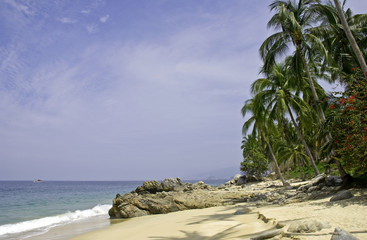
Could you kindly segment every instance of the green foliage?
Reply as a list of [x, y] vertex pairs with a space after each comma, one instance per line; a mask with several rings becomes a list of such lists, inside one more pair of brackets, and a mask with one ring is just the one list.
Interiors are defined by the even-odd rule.
[[340, 161], [345, 170], [354, 177], [357, 177], [366, 173], [367, 173], [367, 91], [367, 82], [359, 68], [353, 68], [353, 74], [346, 76], [345, 81], [348, 83], [345, 91], [339, 95], [334, 94], [329, 108], [327, 126], [333, 137], [333, 147], [337, 154], [335, 158]]
[[267, 170], [268, 165], [268, 161], [264, 154], [265, 152], [262, 146], [260, 141], [257, 140], [255, 136], [248, 135], [242, 142], [243, 144], [241, 148], [243, 149], [243, 156], [244, 160], [241, 163], [241, 171], [242, 171], [249, 175], [253, 175], [260, 176], [266, 172]]
[[[329, 171], [329, 174], [332, 175], [336, 176], [339, 175], [338, 171], [335, 164], [321, 163], [317, 163], [317, 166], [320, 172], [325, 172]], [[312, 167], [308, 165], [302, 167], [302, 174], [304, 174], [304, 179], [310, 179], [314, 177], [314, 171]], [[298, 168], [295, 168], [295, 169], [288, 172], [286, 176], [286, 178], [291, 179], [289, 178], [297, 179], [302, 179], [300, 171]]]

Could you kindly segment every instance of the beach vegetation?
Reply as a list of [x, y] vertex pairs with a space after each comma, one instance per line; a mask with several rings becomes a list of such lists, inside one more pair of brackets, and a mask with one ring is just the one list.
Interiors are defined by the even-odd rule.
[[[367, 14], [354, 15], [350, 9], [344, 10], [342, 16], [335, 4], [338, 0], [330, 1], [306, 0], [292, 1], [274, 0], [269, 6], [274, 13], [267, 26], [276, 31], [264, 40], [259, 50], [263, 63], [260, 71], [261, 77], [251, 84], [251, 98], [245, 101], [242, 111], [244, 117], [251, 115], [244, 124], [242, 147], [244, 160], [241, 164], [241, 170], [247, 170], [255, 174], [266, 172], [264, 157], [271, 161], [266, 170], [274, 170], [286, 187], [287, 183], [284, 176], [304, 179], [323, 173], [340, 175], [344, 181], [366, 177], [367, 170], [367, 73], [364, 69], [360, 56], [365, 59], [367, 55]], [[333, 86], [343, 86], [340, 92], [328, 92], [319, 84], [320, 80], [326, 81]], [[351, 44], [350, 33], [356, 42]], [[359, 54], [355, 48], [360, 48]], [[252, 134], [248, 133], [252, 128]]]

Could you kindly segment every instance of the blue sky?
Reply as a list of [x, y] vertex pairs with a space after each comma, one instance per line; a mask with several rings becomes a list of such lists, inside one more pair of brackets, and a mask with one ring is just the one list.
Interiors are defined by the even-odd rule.
[[[4, 0], [0, 2], [0, 121], [0, 179], [97, 180], [117, 180], [158, 179], [173, 177], [191, 178], [222, 170], [239, 168], [241, 160], [241, 129], [243, 122], [240, 112], [243, 103], [249, 96], [249, 85], [257, 78], [261, 62], [257, 52], [259, 47], [269, 33], [265, 26], [271, 15], [268, 6], [271, 1], [239, 0], [123, 0], [119, 1], [105, 0], [56, 1]], [[367, 1], [349, 0], [348, 5], [355, 13], [367, 13]]]

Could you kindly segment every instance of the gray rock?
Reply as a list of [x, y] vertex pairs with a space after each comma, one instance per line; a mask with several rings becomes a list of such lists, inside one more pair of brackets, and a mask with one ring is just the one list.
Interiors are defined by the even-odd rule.
[[337, 176], [327, 176], [326, 181], [326, 185], [329, 186], [337, 186], [341, 185], [343, 181], [342, 181], [341, 177]]
[[167, 178], [169, 179], [165, 179], [161, 182], [162, 190], [163, 191], [167, 191], [165, 192], [177, 190], [183, 185], [180, 178], [175, 178], [177, 179], [171, 178]]
[[247, 182], [256, 182], [260, 181], [260, 179], [254, 175], [251, 175], [247, 176], [247, 180], [246, 178]]
[[330, 202], [338, 201], [351, 198], [355, 196], [348, 190], [344, 190], [342, 191], [341, 191], [335, 194], [330, 200]]
[[155, 180], [151, 181], [145, 181], [142, 186], [137, 187], [135, 191], [135, 192], [140, 193], [154, 193], [163, 191], [162, 188], [161, 184], [157, 181]]
[[242, 176], [240, 174], [236, 174], [233, 178], [232, 180], [235, 182], [237, 182], [237, 180]]
[[[198, 182], [194, 184], [186, 183], [181, 187], [180, 182], [178, 179], [164, 180], [163, 186], [156, 181], [152, 181], [144, 182], [142, 186], [138, 187], [136, 191], [122, 195], [116, 195], [116, 197], [113, 201], [113, 205], [109, 212], [110, 218], [129, 218], [146, 215], [166, 213], [189, 209], [205, 208], [209, 207], [233, 204], [239, 200], [237, 199], [245, 199], [248, 194], [241, 191], [228, 191], [218, 190], [202, 182]], [[181, 191], [163, 191], [163, 189], [176, 189], [178, 185]], [[182, 188], [188, 189], [186, 192], [181, 189]]]
[[321, 221], [315, 220], [306, 220], [304, 221], [298, 221], [291, 223], [288, 229], [288, 232], [299, 233], [307, 233], [316, 232], [322, 230], [322, 229], [330, 227], [329, 224], [320, 222]]
[[246, 177], [247, 176], [242, 176], [237, 180], [236, 185], [239, 185], [237, 186], [245, 184], [247, 182]]
[[339, 228], [336, 228], [332, 236], [331, 240], [357, 240], [359, 239], [355, 237], [349, 233]]
[[326, 176], [325, 174], [321, 174], [317, 176], [312, 179], [310, 183], [313, 185], [311, 186], [315, 186], [325, 182]]
[[307, 193], [309, 193], [313, 192], [317, 190], [319, 190], [319, 186], [313, 186], [309, 188], [308, 187]]
[[247, 208], [245, 208], [243, 209], [238, 210], [233, 214], [236, 215], [242, 215], [247, 214], [251, 212], [251, 209]]
[[311, 186], [312, 188], [312, 183], [307, 183], [309, 184], [302, 185], [299, 187], [298, 187], [297, 191], [304, 192], [306, 192]]

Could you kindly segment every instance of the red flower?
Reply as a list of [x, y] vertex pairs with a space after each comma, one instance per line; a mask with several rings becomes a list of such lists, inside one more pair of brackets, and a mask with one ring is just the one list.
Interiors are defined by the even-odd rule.
[[336, 107], [332, 104], [330, 104], [330, 109], [334, 109]]

